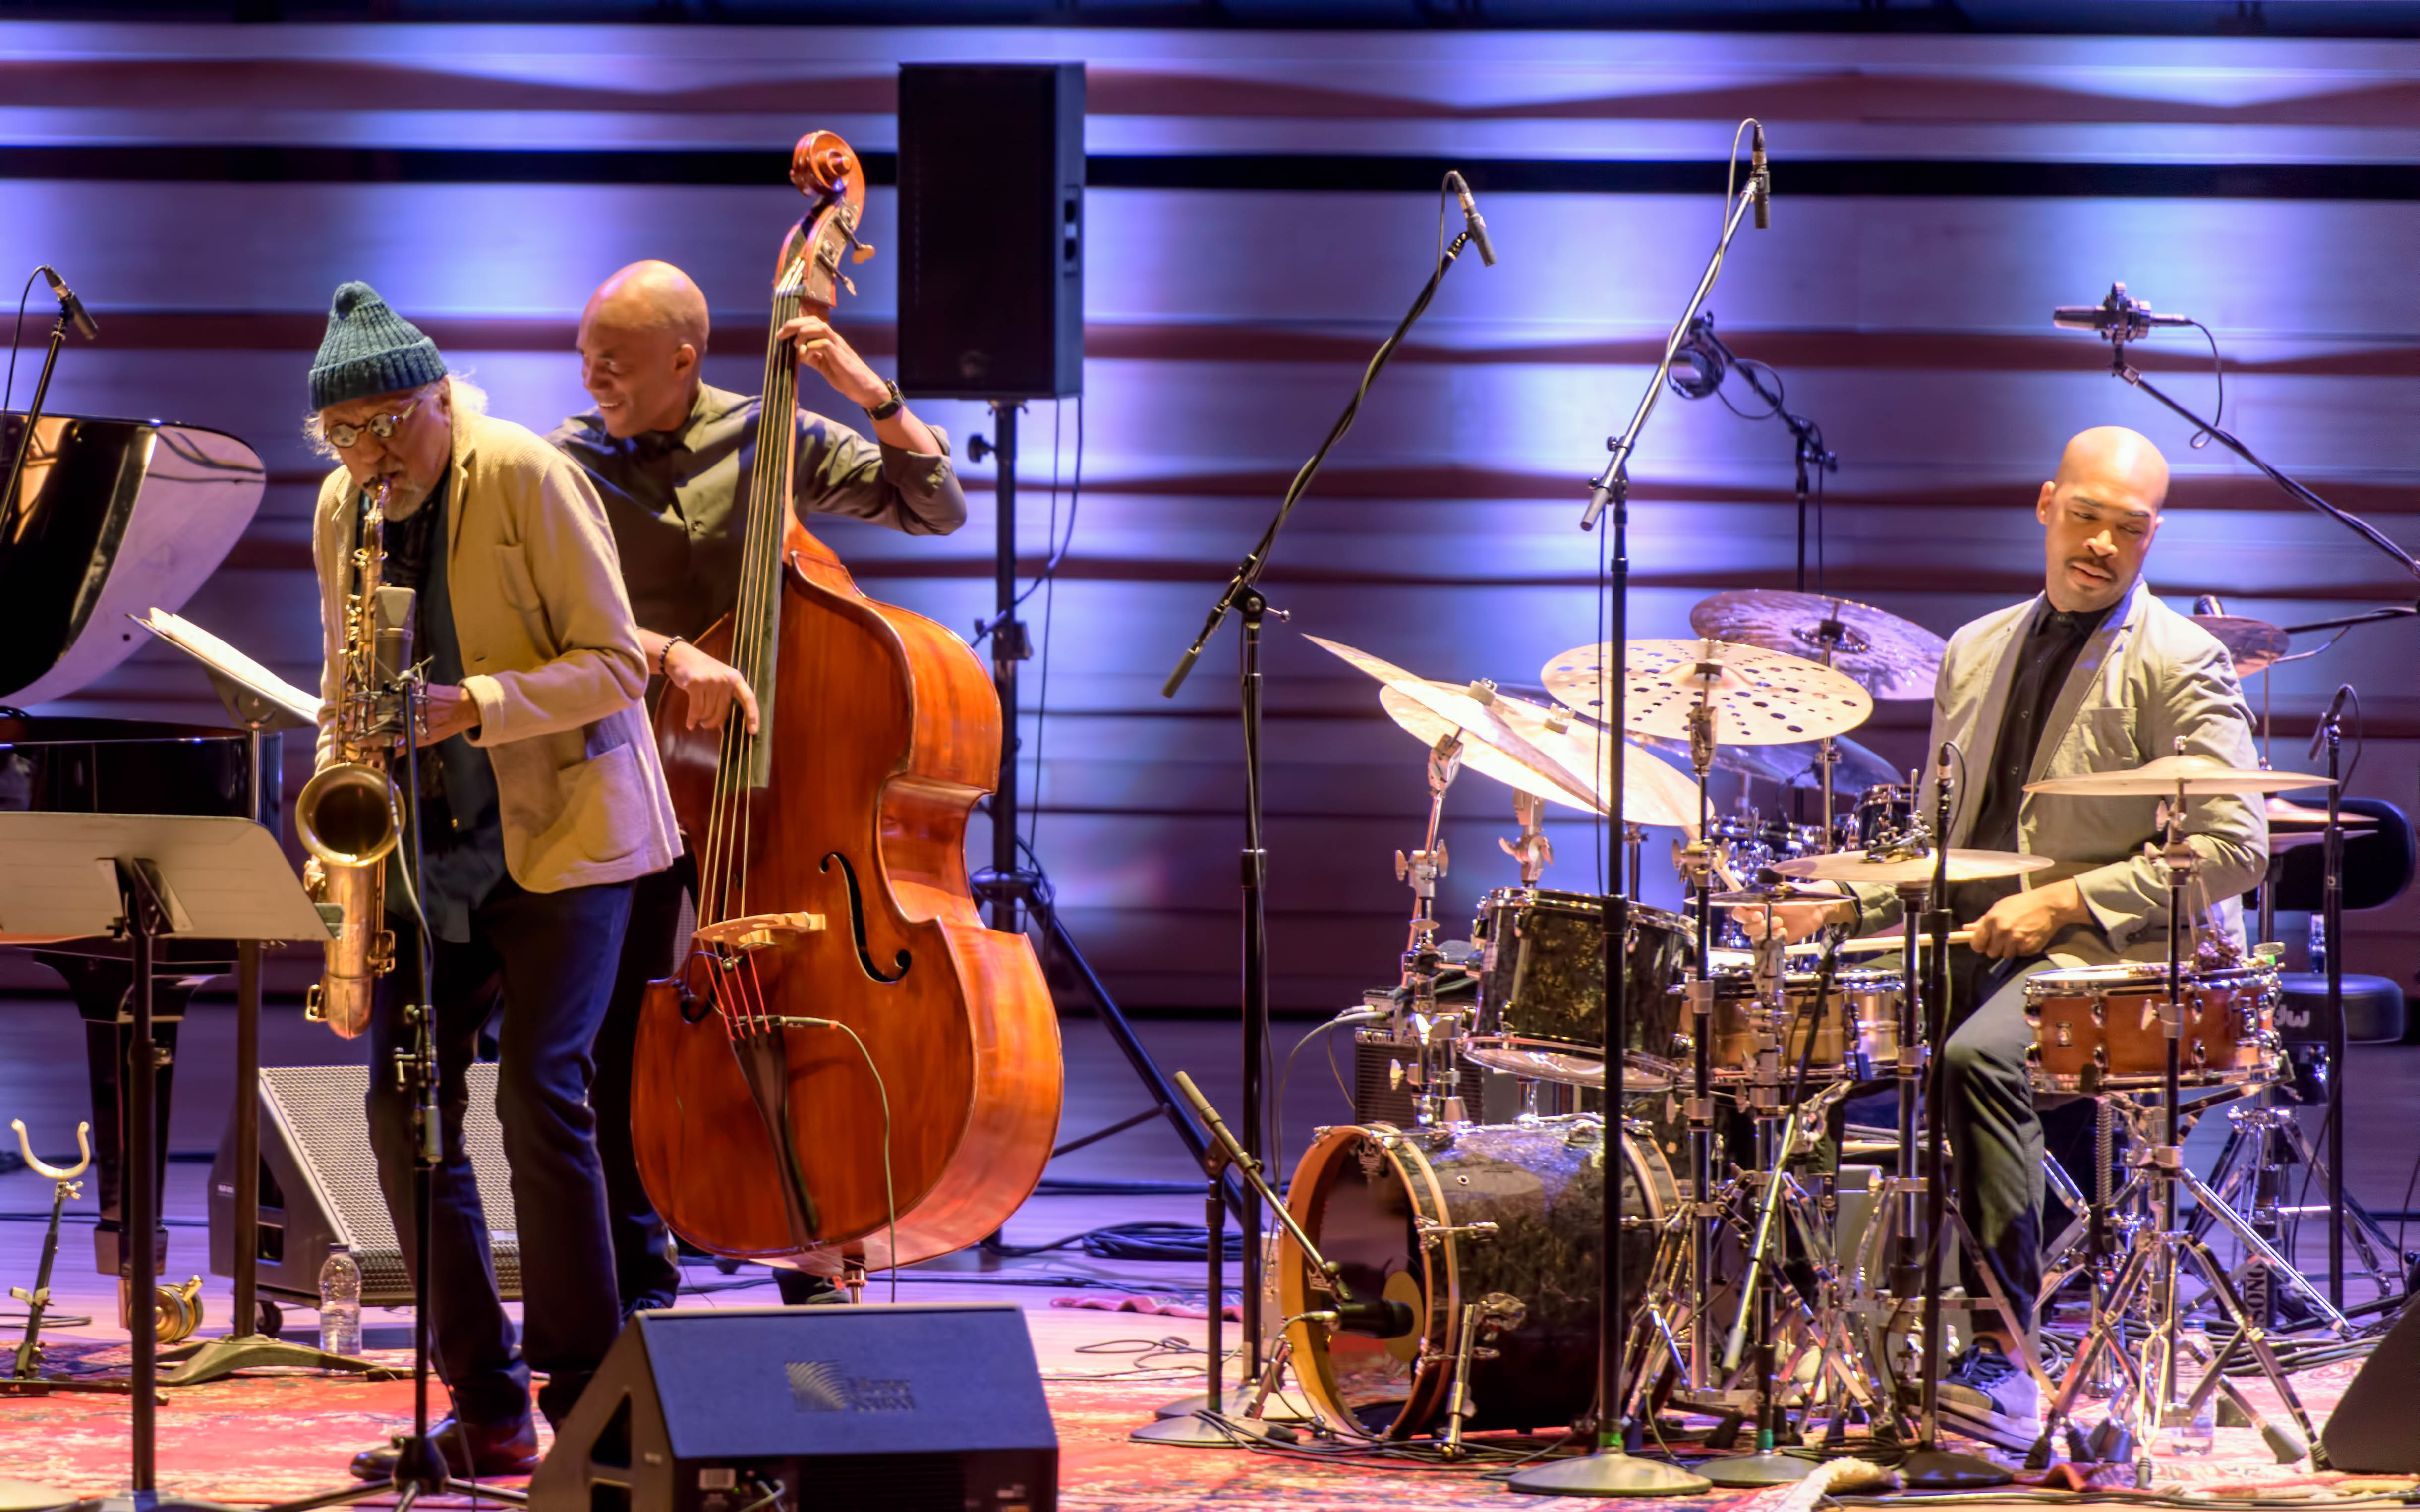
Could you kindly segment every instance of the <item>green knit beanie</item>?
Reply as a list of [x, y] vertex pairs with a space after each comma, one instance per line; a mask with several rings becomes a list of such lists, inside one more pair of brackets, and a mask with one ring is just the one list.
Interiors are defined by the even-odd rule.
[[334, 296], [326, 333], [309, 373], [312, 406], [316, 410], [375, 395], [418, 388], [447, 376], [446, 366], [434, 343], [416, 327], [395, 313], [368, 284], [353, 280], [341, 285]]

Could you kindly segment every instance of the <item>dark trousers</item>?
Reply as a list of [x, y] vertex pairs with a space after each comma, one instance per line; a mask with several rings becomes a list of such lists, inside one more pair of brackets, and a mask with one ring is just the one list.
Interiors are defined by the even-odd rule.
[[[435, 1360], [461, 1419], [508, 1423], [527, 1413], [532, 1368], [549, 1376], [537, 1404], [558, 1426], [567, 1415], [620, 1328], [610, 1265], [605, 1185], [588, 1096], [593, 1068], [590, 1048], [602, 1020], [628, 915], [632, 883], [603, 884], [548, 894], [527, 893], [506, 879], [473, 914], [468, 943], [436, 943], [431, 990], [442, 1116], [442, 1162], [431, 1175], [430, 1291]], [[416, 928], [396, 922], [399, 969], [372, 1015], [368, 1130], [383, 1194], [409, 1267], [415, 1264], [413, 1093], [399, 1087], [389, 1068], [413, 1040], [400, 1009], [418, 975]], [[525, 1303], [521, 1348], [514, 1349], [493, 1274], [487, 1221], [463, 1138], [468, 1068], [500, 979], [503, 1004], [496, 1105], [513, 1192]]]
[[628, 927], [622, 943], [609, 1005], [595, 1041], [597, 1071], [590, 1097], [597, 1118], [597, 1149], [602, 1161], [617, 1293], [621, 1312], [673, 1305], [681, 1282], [674, 1239], [640, 1180], [630, 1133], [630, 1080], [643, 997], [647, 982], [671, 975], [679, 956], [678, 927], [683, 896], [694, 873], [690, 856], [632, 884]]
[[[1945, 1129], [1951, 1146], [1950, 1172], [1962, 1215], [2017, 1315], [2017, 1327], [2030, 1331], [2041, 1278], [2040, 1242], [2044, 1138], [2026, 1067], [2033, 1034], [2024, 1013], [2025, 979], [2054, 964], [2045, 957], [1999, 963], [1960, 947], [1951, 955], [1953, 1029], [1945, 1047]], [[1966, 1278], [1971, 1298], [1984, 1297], [1979, 1276]]]

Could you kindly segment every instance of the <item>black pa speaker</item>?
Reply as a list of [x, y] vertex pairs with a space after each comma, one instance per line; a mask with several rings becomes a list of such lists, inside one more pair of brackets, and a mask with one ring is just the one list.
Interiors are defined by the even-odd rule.
[[1055, 1509], [1059, 1449], [1024, 1318], [1013, 1304], [872, 1305], [638, 1313], [621, 1332], [528, 1487], [533, 1512], [1050, 1512]]
[[[396, 1236], [380, 1192], [366, 1133], [365, 1101], [369, 1068], [362, 1065], [262, 1068], [260, 1075], [260, 1203], [256, 1275], [265, 1294], [318, 1305], [319, 1270], [333, 1245], [348, 1246], [363, 1272], [362, 1303], [367, 1306], [403, 1306], [413, 1300]], [[521, 1295], [515, 1211], [494, 1105], [497, 1067], [490, 1062], [469, 1067], [465, 1138], [488, 1221], [493, 1267], [502, 1299], [512, 1302]], [[232, 1275], [234, 1218], [233, 1123], [231, 1118], [212, 1168], [208, 1203], [211, 1270], [221, 1276]]]
[[1082, 64], [998, 66], [903, 65], [898, 90], [898, 211], [904, 251], [898, 285], [898, 382], [911, 398], [1016, 399], [1075, 396], [1081, 389], [1084, 72]]
[[2347, 1386], [2320, 1436], [2330, 1467], [2337, 1471], [2378, 1473], [2420, 1473], [2420, 1308], [2407, 1307]]

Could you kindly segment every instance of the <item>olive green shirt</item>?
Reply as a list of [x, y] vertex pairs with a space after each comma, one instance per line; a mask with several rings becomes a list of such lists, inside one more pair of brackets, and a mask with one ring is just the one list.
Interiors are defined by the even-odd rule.
[[[624, 440], [612, 437], [595, 409], [564, 420], [547, 439], [581, 466], [603, 499], [636, 623], [657, 633], [693, 639], [733, 608], [737, 599], [760, 400], [702, 384], [686, 424], [676, 431], [648, 431]], [[932, 428], [943, 449], [939, 454], [921, 454], [871, 440], [832, 420], [801, 411], [799, 415], [793, 505], [799, 515], [832, 514], [867, 521], [909, 534], [949, 534], [966, 519], [966, 504], [939, 428]]]

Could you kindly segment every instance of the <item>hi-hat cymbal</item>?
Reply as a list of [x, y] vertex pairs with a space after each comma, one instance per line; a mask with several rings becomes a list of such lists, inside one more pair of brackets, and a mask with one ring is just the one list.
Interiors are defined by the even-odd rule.
[[1466, 689], [1454, 692], [1452, 684], [1435, 684], [1388, 662], [1348, 647], [1313, 636], [1306, 638], [1442, 719], [1440, 736], [1448, 726], [1497, 750], [1528, 770], [1536, 779], [1550, 785], [1579, 806], [1594, 810], [1601, 800], [1587, 779], [1539, 749], [1491, 705], [1499, 699], [1491, 691], [1485, 703]]
[[[1687, 740], [1689, 710], [1702, 700], [1713, 709], [1715, 740], [1719, 745], [1773, 745], [1815, 740], [1854, 729], [1871, 714], [1872, 697], [1849, 676], [1783, 653], [1719, 641], [1673, 639], [1629, 641], [1624, 648], [1623, 725], [1631, 732]], [[1603, 679], [1612, 652], [1603, 644], [1579, 647], [1555, 657], [1543, 670], [1542, 680], [1551, 694], [1573, 709], [1596, 715], [1606, 708]]]
[[2180, 789], [2185, 796], [2247, 795], [2335, 786], [2329, 778], [2314, 774], [2232, 768], [2215, 758], [2195, 754], [2180, 754], [2156, 758], [2133, 769], [2050, 779], [2026, 785], [2024, 792], [2074, 796], [2174, 797]]
[[2195, 615], [2189, 617], [2220, 642], [2228, 653], [2239, 678], [2266, 670], [2288, 653], [2291, 636], [2275, 624], [2247, 616]]
[[1691, 609], [1690, 624], [1699, 634], [1823, 662], [1829, 647], [1828, 666], [1850, 676], [1879, 700], [1931, 699], [1947, 647], [1944, 640], [1924, 628], [1875, 607], [1842, 599], [1778, 589], [1753, 589], [1718, 592]]
[[[1930, 881], [1934, 875], [1936, 857], [1929, 854], [1900, 860], [1869, 861], [1864, 851], [1844, 852], [1783, 860], [1773, 864], [1772, 870], [1794, 879], [1869, 883], [1888, 886]], [[2054, 858], [1995, 850], [1954, 849], [1947, 852], [1947, 879], [1950, 883], [2015, 876], [2054, 865]]]
[[[1609, 788], [1610, 737], [1597, 726], [1558, 719], [1556, 711], [1498, 693], [1488, 707], [1538, 750], [1569, 772], [1589, 776], [1597, 801], [1584, 806], [1545, 773], [1534, 772], [1514, 756], [1486, 743], [1482, 735], [1466, 731], [1463, 765], [1526, 793], [1592, 813], [1604, 813], [1603, 794]], [[1699, 803], [1694, 780], [1632, 741], [1623, 764], [1623, 818], [1627, 822], [1694, 829]], [[1381, 689], [1381, 704], [1398, 725], [1431, 746], [1456, 727], [1448, 718], [1391, 682]], [[1467, 696], [1466, 687], [1433, 680], [1427, 685], [1443, 696]]]

